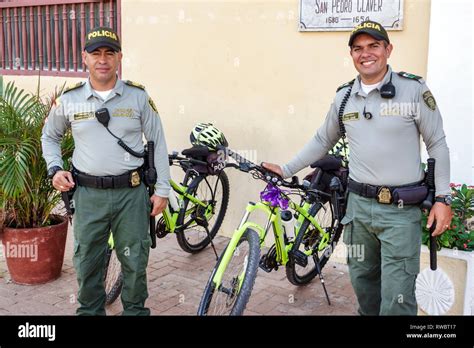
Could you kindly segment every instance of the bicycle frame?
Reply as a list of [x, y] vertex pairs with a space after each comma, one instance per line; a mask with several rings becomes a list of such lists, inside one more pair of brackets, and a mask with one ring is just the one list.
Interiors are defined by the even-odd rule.
[[[268, 231], [271, 225], [274, 233], [277, 256], [277, 262], [282, 265], [286, 265], [288, 261], [288, 253], [292, 248], [293, 242], [286, 243], [281, 218], [281, 209], [278, 207], [272, 207], [266, 202], [259, 202], [257, 203], [249, 202], [238, 229], [234, 231], [233, 235], [222, 257], [222, 260], [213, 277], [213, 281], [215, 288], [219, 287], [222, 281], [223, 274], [229, 263], [240, 239], [247, 229], [250, 228], [254, 230], [258, 233], [260, 241], [260, 248], [263, 247]], [[288, 207], [299, 214], [297, 222], [299, 227], [295, 234], [297, 236], [305, 219], [309, 220], [312, 225], [319, 231], [322, 237], [318, 247], [318, 251], [324, 250], [327, 246], [330, 236], [328, 232], [322, 229], [314, 217], [309, 214], [311, 203], [305, 201], [302, 206], [296, 204], [291, 200]], [[268, 217], [267, 223], [265, 227], [248, 220], [251, 214], [258, 210], [263, 211]], [[245, 270], [245, 268], [239, 276], [239, 290], [242, 283]], [[304, 253], [309, 256], [313, 255], [313, 250], [308, 250]]]
[[[172, 188], [178, 195], [177, 199], [178, 201], [179, 207], [183, 207], [184, 198], [188, 199], [196, 205], [199, 205], [206, 208], [206, 204], [188, 192], [189, 188], [185, 186], [178, 184], [171, 179], [170, 180], [170, 184]], [[185, 226], [178, 226], [177, 223], [180, 211], [174, 211], [174, 210], [169, 202], [162, 214], [167, 228], [170, 233], [174, 233], [181, 228], [188, 227], [192, 224]], [[114, 242], [112, 233], [111, 232], [108, 240], [108, 244], [111, 249], [115, 248], [114, 247]], [[205, 213], [206, 218], [209, 219], [212, 214], [212, 208], [209, 204]]]
[[[183, 207], [183, 203], [185, 198], [189, 200], [196, 205], [199, 205], [203, 207], [207, 207], [205, 215], [208, 220], [212, 214], [212, 206], [206, 204], [197, 198], [193, 195], [189, 193], [189, 189], [196, 185], [200, 182], [192, 181], [190, 186], [188, 187], [178, 184], [171, 179], [170, 182], [173, 191], [177, 193], [178, 197], [177, 197], [179, 208]], [[185, 228], [189, 227], [189, 225], [185, 226], [178, 226], [177, 223], [180, 211], [174, 211], [169, 202], [167, 206], [162, 213], [166, 226], [169, 232], [172, 233], [176, 232], [178, 229]], [[190, 212], [186, 212], [187, 216]], [[204, 181], [204, 178], [200, 179]]]

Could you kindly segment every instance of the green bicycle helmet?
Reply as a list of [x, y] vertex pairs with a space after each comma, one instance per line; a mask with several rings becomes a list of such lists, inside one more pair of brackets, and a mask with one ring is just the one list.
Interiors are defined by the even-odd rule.
[[216, 151], [218, 145], [221, 145], [227, 147], [228, 143], [223, 133], [218, 129], [210, 123], [199, 123], [195, 125], [190, 135], [191, 144], [195, 146], [199, 146], [199, 145], [208, 147], [208, 149], [212, 151]]

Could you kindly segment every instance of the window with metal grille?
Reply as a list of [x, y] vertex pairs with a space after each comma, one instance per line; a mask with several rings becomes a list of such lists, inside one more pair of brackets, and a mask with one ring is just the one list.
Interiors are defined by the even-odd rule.
[[120, 0], [35, 0], [21, 0], [19, 1], [0, 1], [0, 75], [25, 75], [82, 76], [87, 76], [86, 68], [82, 62], [81, 53], [84, 45], [85, 33], [92, 28], [100, 25], [114, 28], [120, 36]]

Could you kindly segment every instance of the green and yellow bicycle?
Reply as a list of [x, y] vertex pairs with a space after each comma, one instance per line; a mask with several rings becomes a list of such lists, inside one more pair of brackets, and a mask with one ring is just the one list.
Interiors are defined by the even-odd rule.
[[[235, 230], [231, 239], [215, 265], [204, 291], [198, 310], [198, 315], [242, 315], [252, 292], [259, 266], [266, 272], [278, 270], [279, 266], [285, 266], [287, 278], [292, 284], [299, 285], [306, 284], [319, 275], [327, 299], [330, 304], [324, 281], [322, 270], [333, 251], [344, 227], [340, 222], [345, 212], [345, 186], [347, 171], [341, 165], [341, 160], [331, 156], [316, 162], [312, 166], [316, 170], [300, 184], [297, 177], [293, 177], [291, 183], [240, 156], [231, 150], [227, 149], [229, 156], [236, 160], [237, 164], [227, 164], [250, 174], [256, 179], [264, 181], [268, 184], [261, 193], [261, 202], [249, 202], [239, 227]], [[286, 217], [291, 213], [296, 219], [294, 233], [285, 232], [282, 222], [282, 217]], [[265, 226], [249, 221], [250, 214], [261, 210], [268, 218]], [[262, 256], [260, 255], [271, 225], [276, 243]], [[299, 204], [291, 199], [291, 194], [301, 197]]]
[[[229, 179], [224, 171], [225, 163], [216, 159], [216, 153], [211, 151], [205, 146], [194, 146], [181, 152], [183, 156], [179, 156], [177, 152], [169, 155], [170, 165], [180, 166], [185, 174], [181, 185], [170, 179], [170, 182], [174, 195], [170, 195], [168, 205], [156, 225], [156, 234], [157, 238], [163, 238], [170, 233], [176, 233], [178, 243], [183, 250], [189, 253], [197, 253], [211, 244], [217, 259], [217, 253], [212, 242], [222, 223], [226, 212], [229, 200]], [[123, 281], [123, 276], [118, 258], [114, 246], [112, 234], [110, 234], [107, 250], [104, 281], [106, 292], [106, 305], [113, 303], [121, 292]]]

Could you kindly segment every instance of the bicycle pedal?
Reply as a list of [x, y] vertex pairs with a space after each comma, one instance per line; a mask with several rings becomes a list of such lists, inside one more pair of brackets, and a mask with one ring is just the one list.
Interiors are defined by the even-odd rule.
[[306, 267], [308, 263], [308, 257], [306, 254], [299, 250], [295, 250], [297, 251], [290, 251], [289, 254], [293, 257], [296, 264], [302, 267]]

